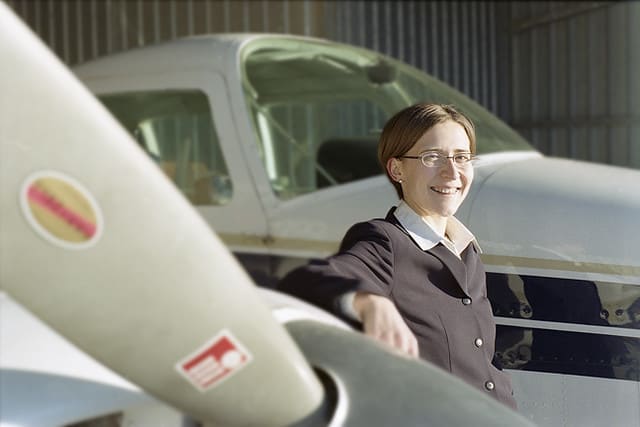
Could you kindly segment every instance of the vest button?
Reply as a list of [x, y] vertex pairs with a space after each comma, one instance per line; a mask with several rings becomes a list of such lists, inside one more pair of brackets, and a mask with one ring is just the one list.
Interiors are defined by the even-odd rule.
[[480, 348], [483, 344], [483, 340], [480, 338], [476, 338], [474, 344], [475, 342], [476, 347]]
[[490, 391], [494, 390], [495, 386], [495, 384], [491, 381], [487, 381], [485, 384], [485, 388], [489, 391]]
[[466, 306], [466, 305], [470, 305], [472, 302], [473, 301], [469, 298], [466, 298], [466, 297], [462, 299], [462, 304]]

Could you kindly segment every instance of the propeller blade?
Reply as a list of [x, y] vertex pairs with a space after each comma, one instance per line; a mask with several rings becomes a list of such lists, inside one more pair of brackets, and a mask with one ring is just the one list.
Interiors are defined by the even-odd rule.
[[4, 3], [0, 1], [0, 55], [3, 59], [0, 93], [1, 224], [0, 243], [1, 262], [0, 285], [13, 298], [90, 355], [155, 396], [199, 420], [227, 425], [285, 425], [299, 422], [322, 406], [323, 392], [320, 383], [293, 341], [256, 293], [251, 281], [223, 244], [177, 190], [110, 115]]

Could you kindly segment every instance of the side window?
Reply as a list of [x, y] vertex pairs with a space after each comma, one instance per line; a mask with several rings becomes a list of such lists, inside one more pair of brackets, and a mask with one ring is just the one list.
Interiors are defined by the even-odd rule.
[[377, 142], [379, 133], [386, 119], [386, 114], [376, 105], [366, 100], [346, 99], [334, 100], [319, 99], [306, 102], [293, 102], [271, 105], [257, 106], [254, 110], [263, 159], [274, 191], [281, 199], [286, 199], [327, 187], [350, 182], [380, 174], [382, 170], [377, 161]]
[[220, 146], [206, 95], [202, 92], [196, 90], [131, 92], [119, 94], [103, 95], [98, 98], [133, 136], [139, 144], [194, 205], [223, 205], [230, 201], [233, 189], [232, 184]]

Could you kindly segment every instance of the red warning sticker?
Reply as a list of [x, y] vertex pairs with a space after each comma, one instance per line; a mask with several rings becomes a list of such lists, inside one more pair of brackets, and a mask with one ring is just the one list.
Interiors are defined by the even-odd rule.
[[204, 392], [219, 385], [225, 380], [245, 367], [252, 359], [251, 355], [229, 331], [225, 329], [198, 349], [176, 364], [177, 371], [199, 390]]

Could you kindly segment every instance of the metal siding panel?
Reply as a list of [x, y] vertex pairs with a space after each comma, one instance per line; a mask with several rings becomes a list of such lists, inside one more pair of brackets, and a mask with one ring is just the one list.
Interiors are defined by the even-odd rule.
[[448, 80], [455, 88], [461, 88], [461, 75], [462, 73], [460, 63], [460, 52], [461, 54], [459, 35], [459, 25], [458, 2], [451, 2], [449, 5], [449, 20], [451, 40], [451, 45], [448, 52], [449, 60], [451, 64], [450, 68], [451, 76]]
[[417, 10], [414, 17], [414, 21], [417, 22], [417, 37], [419, 41], [417, 44], [417, 57], [415, 66], [420, 69], [427, 70], [428, 64], [428, 57], [429, 49], [427, 39], [427, 30], [428, 24], [427, 6], [426, 2], [418, 2], [417, 6]]
[[431, 66], [426, 70], [436, 76], [440, 75], [439, 70], [440, 65], [439, 56], [439, 44], [440, 34], [438, 24], [440, 22], [438, 14], [438, 4], [435, 2], [430, 2], [430, 14], [431, 22], [430, 29], [431, 29], [430, 33], [431, 47], [429, 56], [431, 60], [430, 61]]
[[589, 77], [582, 89], [583, 93], [588, 94], [588, 99], [585, 105], [589, 107], [580, 111], [580, 115], [584, 117], [591, 116], [602, 117], [608, 115], [608, 103], [607, 96], [609, 80], [607, 61], [607, 18], [605, 12], [600, 11], [577, 21], [585, 27], [584, 31], [587, 35], [588, 45], [578, 47], [582, 50], [578, 53], [585, 56], [585, 60], [580, 69], [576, 70], [576, 75], [579, 76], [581, 70]]
[[[626, 7], [616, 7], [607, 8], [608, 14], [608, 20], [609, 36], [607, 41], [609, 56], [609, 75], [610, 81], [608, 95], [608, 110], [615, 123], [611, 125], [610, 133], [611, 137], [609, 143], [611, 160], [612, 164], [627, 166], [629, 161], [629, 135], [628, 128], [631, 124], [627, 118], [629, 111], [629, 66], [627, 53], [628, 49], [628, 32], [626, 24]], [[616, 120], [617, 116], [621, 118]]]
[[[536, 101], [528, 115], [524, 109], [525, 102], [517, 100], [523, 96], [523, 81], [527, 81], [527, 64], [523, 62], [519, 51], [526, 39], [516, 34], [513, 43], [514, 63], [513, 67], [514, 117], [524, 135], [528, 129], [539, 128], [546, 124], [540, 115], [546, 110], [550, 112], [551, 125], [555, 127], [551, 137], [550, 154], [580, 158], [623, 165], [637, 166], [638, 150], [633, 142], [637, 134], [632, 113], [640, 109], [637, 99], [638, 88], [634, 78], [639, 65], [637, 23], [640, 17], [637, 4], [633, 2], [599, 3], [592, 4], [563, 2], [553, 4], [552, 10], [544, 12], [542, 3], [534, 4], [528, 14], [524, 12], [525, 7], [514, 6], [512, 17], [514, 27], [521, 33], [534, 34], [539, 29], [549, 33], [549, 73], [547, 79], [551, 80], [548, 104], [540, 90], [544, 77], [537, 73], [533, 76]], [[543, 147], [544, 132], [531, 132], [537, 145]], [[534, 35], [535, 43], [544, 43], [544, 36]], [[542, 71], [544, 59], [539, 59], [535, 70]], [[571, 141], [567, 151], [566, 141]]]
[[387, 0], [383, 3], [384, 5], [384, 12], [382, 13], [383, 25], [382, 33], [385, 35], [384, 40], [383, 48], [382, 52], [389, 55], [393, 56], [392, 50], [391, 25], [391, 2]]
[[408, 51], [408, 62], [416, 67], [418, 63], [418, 51], [420, 50], [421, 46], [419, 42], [420, 38], [419, 38], [415, 20], [417, 7], [414, 1], [407, 2], [406, 21], [407, 34], [406, 43]]
[[361, 11], [363, 18], [362, 26], [361, 24], [359, 30], [360, 46], [372, 46], [376, 31], [377, 22], [374, 21], [373, 7], [374, 3], [362, 1], [361, 6]]
[[352, 1], [348, 10], [348, 15], [345, 16], [345, 21], [346, 31], [348, 35], [347, 39], [347, 43], [352, 44], [358, 44], [359, 39], [358, 36], [359, 36], [358, 27], [360, 23], [360, 17], [358, 13], [358, 1]]
[[496, 38], [498, 53], [497, 57], [498, 67], [498, 72], [494, 75], [488, 75], [486, 76], [498, 90], [499, 95], [497, 109], [493, 112], [507, 122], [511, 119], [511, 82], [512, 76], [511, 63], [512, 61], [510, 19], [509, 19], [513, 3], [509, 2], [499, 7], [499, 24], [496, 28]]
[[140, 46], [145, 45], [146, 41], [146, 29], [149, 25], [145, 25], [145, 16], [144, 11], [143, 4], [142, 0], [137, 0], [135, 5], [136, 15], [136, 27], [137, 31], [135, 33], [135, 46]]
[[497, 73], [496, 60], [497, 62], [497, 43], [495, 30], [496, 26], [496, 4], [492, 2], [489, 3], [488, 16], [489, 20], [488, 25], [489, 47], [489, 54], [488, 69], [489, 75], [493, 79], [489, 85], [489, 96], [484, 105], [491, 111], [498, 111], [497, 105], [498, 95], [497, 96], [498, 87], [496, 79]]
[[252, 16], [251, 18], [250, 4], [246, 1], [248, 0], [243, 0], [241, 3], [241, 13], [242, 31], [245, 32], [250, 32], [251, 28]]
[[460, 60], [461, 78], [459, 88], [465, 93], [470, 94], [472, 93], [471, 84], [471, 71], [473, 65], [471, 59], [472, 41], [468, 30], [470, 27], [470, 15], [467, 3], [465, 2], [459, 6], [459, 18], [458, 22], [460, 35]]
[[379, 33], [381, 33], [380, 12], [379, 2], [372, 2], [371, 7], [371, 29], [370, 33], [372, 38], [372, 43], [366, 45], [376, 51], [380, 51]]
[[69, 26], [71, 21], [70, 16], [70, 6], [68, 0], [64, 0], [60, 2], [60, 9], [61, 19], [62, 23], [60, 31], [61, 35], [61, 50], [62, 54], [61, 57], [64, 63], [68, 63], [72, 62], [72, 58], [75, 62], [75, 58], [72, 54], [70, 46], [69, 30], [70, 30]]
[[153, 42], [157, 43], [160, 39], [160, 17], [159, 0], [154, 0], [153, 5]]
[[590, 160], [591, 156], [590, 132], [585, 127], [574, 127], [568, 124], [568, 137], [572, 152], [571, 157], [582, 160]]
[[307, 36], [313, 34], [313, 30], [311, 17], [310, 2], [309, 0], [304, 0], [303, 3], [303, 14], [304, 30], [303, 34]]
[[512, 100], [514, 121], [524, 127], [524, 122], [530, 118], [531, 111], [530, 102], [532, 95], [530, 81], [531, 83], [532, 58], [530, 54], [531, 50], [532, 37], [530, 33], [519, 33], [514, 36], [512, 48], [513, 70], [512, 83], [513, 87], [512, 91], [513, 95]]
[[394, 27], [397, 29], [394, 32], [396, 36], [394, 41], [395, 51], [397, 52], [397, 56], [402, 62], [407, 62], [408, 58], [407, 51], [407, 45], [409, 44], [404, 41], [409, 39], [406, 35], [406, 26], [404, 21], [405, 15], [404, 10], [405, 2], [399, 2], [394, 9], [395, 13]]
[[569, 132], [566, 127], [559, 127], [549, 127], [550, 136], [551, 142], [551, 151], [554, 156], [565, 157], [571, 157], [572, 153], [570, 151], [570, 145], [568, 142], [568, 136]]
[[607, 126], [597, 125], [592, 126], [590, 130], [585, 129], [585, 132], [589, 141], [589, 160], [598, 162], [609, 163], [609, 153], [607, 147], [609, 138]]
[[87, 8], [83, 8], [82, 2], [76, 0], [74, 5], [75, 23], [75, 28], [73, 31], [74, 38], [76, 43], [76, 54], [75, 63], [80, 63], [84, 62], [85, 58], [85, 34], [83, 26], [85, 18], [82, 11]]
[[630, 124], [628, 144], [629, 146], [629, 166], [637, 168], [640, 168], [640, 125], [638, 124], [640, 115], [640, 82], [637, 77], [640, 71], [640, 24], [640, 2], [632, 2], [627, 7], [627, 15], [628, 23], [627, 27], [628, 37], [629, 78], [628, 82], [629, 100], [629, 106]]
[[480, 2], [479, 11], [477, 18], [479, 32], [481, 40], [479, 48], [479, 68], [486, 78], [480, 79], [480, 86], [478, 89], [478, 96], [476, 99], [481, 103], [486, 106], [488, 105], [490, 87], [491, 85], [491, 79], [494, 78], [488, 70], [490, 43], [489, 37], [486, 35], [489, 29], [488, 22], [488, 5], [484, 2]]
[[[577, 76], [575, 79], [576, 72], [579, 68], [577, 57], [576, 38], [577, 40], [577, 29], [578, 25], [575, 19], [567, 23], [567, 72], [569, 77], [567, 83], [567, 88], [568, 92], [567, 97], [567, 106], [568, 110], [566, 120], [569, 121], [577, 115], [577, 101], [576, 97], [577, 87]], [[572, 134], [572, 143], [578, 151], [577, 143], [586, 144], [589, 138], [585, 138], [578, 140], [575, 131]]]
[[289, 25], [289, 31], [294, 34], [304, 34], [304, 21], [305, 20], [301, 19], [304, 12], [303, 2], [299, 1], [289, 1], [288, 4], [290, 24]]
[[439, 20], [441, 25], [440, 29], [441, 39], [440, 51], [441, 65], [440, 72], [438, 77], [446, 81], [451, 81], [450, 75], [450, 57], [452, 50], [450, 39], [449, 20], [449, 11], [450, 3], [443, 3], [440, 4], [440, 18]]
[[585, 22], [588, 44], [583, 48], [582, 53], [585, 57], [584, 65], [576, 71], [577, 78], [585, 74], [588, 78], [581, 89], [585, 95], [584, 108], [578, 108], [578, 121], [576, 125], [590, 128], [595, 137], [590, 138], [591, 150], [590, 161], [610, 163], [611, 155], [607, 148], [610, 140], [610, 133], [605, 120], [610, 114], [608, 107], [608, 93], [610, 84], [609, 67], [607, 63], [607, 46], [608, 30], [606, 10], [599, 10], [589, 15], [579, 22]]
[[554, 146], [553, 151], [563, 150], [565, 157], [575, 155], [576, 149], [574, 142], [571, 139], [571, 126], [566, 122], [569, 115], [568, 101], [569, 91], [569, 87], [568, 62], [566, 54], [568, 50], [568, 31], [566, 22], [556, 22], [551, 24], [550, 29], [550, 62], [549, 83], [550, 97], [549, 114], [551, 121], [561, 128], [554, 137], [553, 144]]
[[548, 66], [545, 53], [549, 48], [548, 33], [542, 29], [537, 28], [532, 31], [532, 48], [530, 53], [531, 57], [531, 62], [533, 66], [532, 71], [532, 78], [531, 82], [533, 95], [531, 100], [532, 112], [531, 110], [533, 120], [539, 122], [548, 118], [544, 116], [548, 110], [548, 94], [547, 90], [548, 76]]
[[480, 93], [481, 71], [479, 58], [479, 53], [482, 42], [484, 38], [479, 32], [478, 14], [479, 2], [471, 2], [467, 5], [470, 9], [469, 14], [469, 25], [467, 29], [471, 34], [469, 35], [470, 39], [470, 70], [469, 93], [471, 97], [481, 102]]
[[594, 72], [597, 65], [590, 63], [590, 58], [587, 52], [597, 50], [599, 39], [598, 37], [591, 37], [590, 27], [587, 16], [579, 16], [574, 21], [570, 50], [572, 62], [572, 95], [571, 102], [572, 119], [579, 120], [589, 115], [590, 101], [591, 97], [598, 96], [600, 92], [596, 90], [597, 78], [600, 72]]
[[627, 142], [629, 138], [627, 124], [611, 124], [609, 128], [608, 148], [609, 152], [609, 162], [612, 164], [622, 166], [627, 166], [629, 162], [628, 156], [629, 152]]
[[628, 31], [626, 27], [626, 7], [612, 7], [604, 10], [607, 12], [607, 22], [608, 30], [604, 37], [607, 46], [610, 83], [608, 93], [608, 109], [611, 115], [623, 115], [627, 113], [628, 109], [628, 76], [627, 49]]
[[120, 21], [123, 28], [123, 46], [126, 45], [128, 49], [134, 48], [139, 46], [140, 34], [144, 33], [144, 27], [139, 17], [139, 8], [140, 4], [139, 0], [130, 1], [121, 0], [120, 13], [121, 14]]
[[640, 168], [640, 125], [632, 125], [630, 128], [629, 137], [630, 143], [629, 162], [629, 166], [636, 168]]
[[640, 2], [632, 2], [627, 5], [626, 16], [628, 21], [627, 28], [627, 34], [628, 48], [627, 52], [629, 72], [628, 89], [630, 94], [629, 99], [629, 113], [635, 116], [640, 115], [640, 79], [636, 78], [640, 70]]

